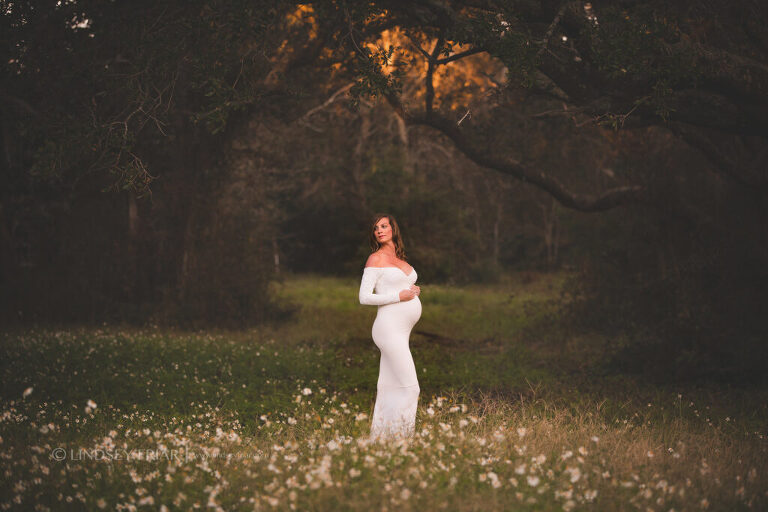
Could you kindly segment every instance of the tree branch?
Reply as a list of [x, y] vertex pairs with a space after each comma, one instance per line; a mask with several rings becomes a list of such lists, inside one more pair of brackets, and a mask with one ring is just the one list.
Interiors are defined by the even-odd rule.
[[669, 127], [674, 134], [681, 139], [691, 147], [699, 151], [705, 156], [708, 161], [712, 163], [715, 170], [732, 179], [747, 188], [759, 191], [764, 193], [768, 191], [768, 180], [765, 176], [761, 177], [747, 177], [741, 172], [742, 168], [732, 159], [721, 151], [711, 139], [702, 133], [701, 129], [695, 128], [682, 123], [670, 123]]
[[431, 113], [434, 96], [433, 74], [436, 66], [437, 57], [442, 49], [444, 42], [444, 37], [442, 29], [432, 52], [428, 59], [428, 67], [426, 79], [426, 85], [425, 108], [427, 113]]
[[516, 178], [524, 182], [528, 182], [550, 194], [564, 206], [578, 211], [589, 212], [603, 211], [622, 205], [637, 202], [643, 199], [646, 189], [640, 186], [627, 186], [612, 188], [595, 197], [569, 191], [557, 178], [526, 165], [512, 158], [502, 159], [489, 155], [483, 150], [473, 145], [453, 123], [434, 113], [410, 114], [394, 94], [390, 94], [386, 97], [396, 113], [402, 117], [407, 124], [429, 126], [447, 136], [462, 153], [478, 165]]
[[441, 59], [437, 59], [436, 64], [443, 65], [469, 56], [487, 51], [484, 47], [477, 47]]
[[549, 27], [548, 28], [541, 42], [541, 48], [537, 52], [536, 56], [537, 58], [547, 49], [549, 41], [555, 29], [566, 10], [573, 2], [566, 2], [561, 6]]

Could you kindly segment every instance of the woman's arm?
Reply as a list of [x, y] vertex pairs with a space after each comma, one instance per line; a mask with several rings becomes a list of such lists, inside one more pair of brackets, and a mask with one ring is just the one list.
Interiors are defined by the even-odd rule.
[[373, 293], [374, 288], [381, 271], [373, 267], [365, 267], [364, 269], [359, 292], [359, 300], [361, 304], [370, 305], [382, 305], [400, 302], [400, 298], [399, 291], [393, 292], [386, 294], [379, 294]]

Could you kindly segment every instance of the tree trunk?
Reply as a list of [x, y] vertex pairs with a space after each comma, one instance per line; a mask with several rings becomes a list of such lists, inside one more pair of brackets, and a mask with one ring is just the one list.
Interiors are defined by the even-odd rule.
[[406, 173], [412, 176], [414, 172], [409, 143], [408, 128], [403, 118], [395, 114], [395, 118], [397, 122], [399, 136], [403, 149], [403, 167]]
[[360, 112], [361, 125], [358, 139], [354, 154], [355, 160], [352, 169], [356, 195], [358, 196], [358, 200], [363, 211], [368, 211], [367, 204], [364, 176], [365, 174], [364, 169], [366, 160], [364, 155], [371, 129], [370, 113], [370, 109], [361, 109]]
[[275, 270], [275, 274], [279, 276], [280, 274], [280, 265], [279, 248], [276, 236], [273, 233], [272, 238], [272, 248]]
[[497, 201], [496, 216], [494, 223], [493, 230], [493, 260], [494, 264], [498, 267], [499, 263], [500, 249], [500, 237], [499, 233], [503, 210], [503, 204], [502, 197], [497, 197]]

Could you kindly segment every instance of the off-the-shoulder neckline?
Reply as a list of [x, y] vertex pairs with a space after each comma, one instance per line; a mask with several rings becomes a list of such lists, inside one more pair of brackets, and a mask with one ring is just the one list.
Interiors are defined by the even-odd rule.
[[407, 277], [411, 275], [415, 270], [415, 269], [412, 265], [411, 270], [407, 275], [401, 268], [397, 267], [381, 267], [367, 266], [364, 268], [383, 269], [390, 269], [388, 268], [400, 270]]

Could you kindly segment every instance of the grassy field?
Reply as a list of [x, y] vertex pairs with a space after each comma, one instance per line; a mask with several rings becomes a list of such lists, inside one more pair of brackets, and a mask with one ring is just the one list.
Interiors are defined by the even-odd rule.
[[0, 418], [0, 509], [33, 510], [418, 510], [768, 510], [768, 391], [709, 384], [653, 384], [642, 375], [623, 375], [611, 369], [610, 354], [621, 341], [571, 333], [558, 322], [557, 303], [564, 275], [510, 275], [500, 285], [459, 288], [422, 285], [423, 314], [410, 340], [419, 376], [421, 395], [414, 438], [387, 446], [367, 442], [380, 356], [369, 335], [377, 308], [357, 303], [357, 280], [295, 275], [273, 286], [279, 300], [296, 307], [296, 316], [282, 325], [243, 331], [174, 332], [155, 328], [134, 329], [109, 326], [78, 328], [35, 328], [3, 332], [0, 344], [2, 411]]

